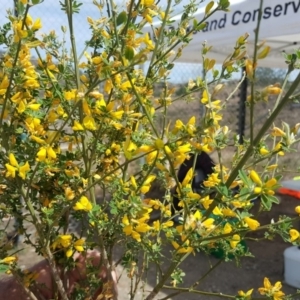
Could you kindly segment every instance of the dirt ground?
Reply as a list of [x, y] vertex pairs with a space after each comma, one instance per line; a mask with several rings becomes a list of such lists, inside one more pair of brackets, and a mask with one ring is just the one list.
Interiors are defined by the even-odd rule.
[[[247, 244], [255, 258], [248, 257], [242, 259], [241, 265], [237, 266], [234, 262], [223, 263], [218, 267], [206, 278], [202, 280], [198, 288], [199, 290], [219, 294], [219, 297], [211, 297], [207, 295], [191, 293], [183, 293], [176, 296], [172, 296], [168, 299], [192, 300], [201, 299], [226, 299], [226, 295], [235, 295], [240, 290], [246, 291], [254, 287], [254, 294], [258, 296], [257, 289], [262, 286], [264, 277], [268, 277], [273, 285], [277, 281], [283, 281], [283, 291], [287, 294], [292, 294], [296, 292], [296, 288], [291, 287], [284, 283], [284, 264], [283, 251], [291, 245], [284, 243], [281, 239], [277, 238], [273, 241], [248, 241]], [[182, 287], [189, 287], [206, 273], [218, 260], [214, 257], [208, 256], [202, 253], [196, 253], [196, 256], [190, 255], [182, 265], [182, 269], [186, 274]], [[299, 200], [285, 196], [281, 197], [281, 203], [275, 207], [273, 211], [264, 213], [260, 218], [261, 225], [268, 222], [273, 218], [276, 220], [279, 215], [295, 216], [294, 207], [299, 204]], [[31, 266], [36, 260], [35, 255], [32, 250], [25, 245], [21, 243], [18, 249], [23, 249], [19, 254], [19, 261], [22, 266], [27, 267]], [[117, 271], [120, 278], [118, 287], [119, 293], [119, 300], [125, 300], [130, 299], [128, 294], [129, 290], [130, 282], [125, 273], [123, 274], [120, 266]], [[155, 282], [154, 270], [150, 270], [149, 281], [145, 287], [146, 293], [152, 290]], [[174, 290], [165, 289], [154, 299], [163, 299], [168, 295], [174, 294]], [[139, 289], [135, 299], [139, 300], [143, 300], [143, 292]], [[165, 249], [166, 253], [172, 249]], [[300, 295], [293, 299], [300, 299]], [[0, 291], [0, 300], [2, 300], [1, 295]]]

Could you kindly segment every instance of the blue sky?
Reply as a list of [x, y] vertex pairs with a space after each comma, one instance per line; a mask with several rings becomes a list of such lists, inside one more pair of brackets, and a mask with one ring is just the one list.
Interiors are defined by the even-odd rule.
[[[46, 33], [54, 29], [57, 35], [62, 38], [63, 35], [61, 30], [61, 26], [67, 26], [67, 19], [65, 13], [62, 11], [58, 0], [44, 0], [44, 2], [31, 8], [30, 13], [33, 19], [41, 17], [43, 26], [40, 32], [42, 33]], [[75, 14], [74, 17], [75, 36], [77, 43], [77, 53], [80, 54], [84, 49], [84, 41], [90, 36], [89, 31], [89, 26], [86, 20], [88, 16], [92, 17], [94, 19], [100, 18], [100, 14], [96, 7], [93, 5], [92, 0], [77, 0], [78, 2], [82, 2], [83, 4], [80, 9], [80, 14]], [[176, 82], [187, 82], [190, 78], [194, 78], [201, 75], [201, 65], [197, 64], [188, 64], [182, 63], [176, 65], [172, 72], [171, 81]], [[0, 26], [6, 21], [5, 15], [7, 9], [13, 9], [13, 0], [8, 0], [6, 1], [2, 1], [2, 6], [0, 12]], [[190, 2], [190, 0], [182, 0], [180, 4], [176, 6], [173, 6], [174, 11], [173, 16], [178, 15], [182, 12], [183, 6]], [[204, 10], [206, 4], [211, 0], [204, 0], [199, 7], [199, 11]], [[125, 0], [114, 0], [118, 5], [124, 7]], [[231, 4], [238, 2], [245, 1], [243, 0], [231, 0]], [[69, 44], [69, 35], [66, 36], [67, 42], [67, 48]], [[166, 0], [162, 0], [161, 3], [166, 3]], [[237, 78], [239, 78], [241, 74], [237, 74]]]
[[[41, 17], [43, 22], [43, 27], [41, 32], [48, 32], [53, 29], [55, 30], [58, 35], [62, 35], [60, 27], [67, 25], [67, 20], [66, 16], [60, 7], [59, 0], [44, 0], [44, 2], [38, 5], [34, 6], [30, 9], [30, 15], [34, 18]], [[86, 20], [88, 16], [92, 17], [94, 19], [100, 18], [100, 14], [97, 8], [93, 5], [92, 0], [76, 0], [84, 4], [80, 7], [80, 14], [74, 14], [74, 22], [77, 45], [81, 51], [84, 47], [84, 41], [87, 36], [89, 31], [89, 27]], [[6, 1], [0, 1], [6, 3], [1, 3], [0, 18], [0, 24], [4, 23], [6, 19], [5, 17], [7, 9], [13, 9], [13, 0], [8, 0]], [[183, 6], [190, 2], [187, 0], [182, 0], [180, 4], [173, 7], [174, 10], [173, 15], [178, 15], [182, 12]], [[114, 1], [119, 6], [125, 8], [124, 5], [125, 1], [121, 0]], [[199, 7], [201, 8], [205, 7], [205, 4], [210, 0], [204, 0]], [[161, 1], [161, 3], [165, 3], [168, 1]], [[64, 3], [64, 0], [60, 1]], [[105, 9], [103, 11], [105, 14]]]

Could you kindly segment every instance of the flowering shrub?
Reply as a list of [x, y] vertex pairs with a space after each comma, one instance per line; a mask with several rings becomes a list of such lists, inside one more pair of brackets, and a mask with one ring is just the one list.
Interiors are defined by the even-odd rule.
[[[277, 170], [281, 155], [291, 150], [296, 141], [299, 124], [274, 125], [277, 117], [284, 105], [293, 98], [293, 94], [300, 81], [299, 75], [287, 91], [284, 86], [269, 86], [260, 91], [255, 91], [255, 70], [259, 60], [268, 55], [269, 47], [262, 45], [256, 49], [254, 57], [245, 60], [247, 36], [238, 37], [232, 52], [224, 62], [220, 72], [215, 69], [215, 60], [210, 58], [209, 45], [202, 46], [204, 72], [202, 77], [190, 81], [182, 98], [201, 92], [202, 97], [198, 99], [205, 109], [203, 118], [190, 117], [187, 123], [177, 120], [174, 124], [167, 121], [167, 110], [176, 99], [175, 90], [168, 87], [168, 76], [176, 60], [192, 38], [193, 32], [205, 28], [205, 19], [216, 11], [229, 9], [229, 1], [221, 0], [213, 8], [213, 1], [206, 6], [204, 20], [198, 23], [192, 18], [198, 4], [192, 0], [186, 7], [177, 28], [169, 30], [173, 2], [169, 0], [164, 11], [155, 0], [128, 1], [126, 11], [121, 11], [113, 4], [94, 3], [101, 19], [88, 18], [91, 34], [84, 57], [78, 57], [73, 32], [72, 14], [80, 11], [80, 4], [67, 0], [61, 5], [68, 18], [72, 49], [67, 53], [53, 31], [38, 38], [43, 23], [40, 19], [32, 20], [30, 10], [33, 5], [44, 5], [38, 0], [19, 0], [17, 17], [9, 13], [8, 23], [1, 26], [0, 41], [7, 49], [0, 60], [0, 175], [1, 217], [11, 215], [17, 219], [20, 232], [24, 232], [25, 241], [49, 262], [58, 290], [57, 299], [89, 299], [101, 283], [96, 284], [91, 272], [88, 282], [79, 287], [69, 296], [59, 275], [59, 266], [63, 266], [66, 271], [74, 266], [73, 254], [95, 248], [100, 250], [102, 267], [112, 272], [116, 260], [112, 251], [121, 243], [125, 250], [121, 260], [130, 278], [142, 278], [145, 263], [155, 264], [160, 272], [156, 286], [144, 298], [148, 300], [153, 299], [164, 286], [172, 280], [174, 291], [182, 281], [183, 274], [179, 268], [181, 262], [196, 251], [211, 252], [220, 248], [224, 260], [239, 259], [250, 252], [242, 243], [250, 232], [257, 230], [266, 231], [266, 236], [278, 234], [286, 241], [299, 245], [299, 232], [291, 226], [293, 219], [284, 217], [262, 227], [251, 209], [255, 200], [261, 210], [270, 210], [278, 201], [275, 195], [281, 177]], [[249, 139], [240, 144], [227, 125], [222, 123], [222, 110], [230, 103], [230, 99], [219, 99], [218, 94], [228, 78], [244, 64], [251, 84], [251, 93], [247, 100], [250, 113], [250, 122], [253, 129], [253, 107], [257, 101], [267, 101], [273, 94], [278, 97], [273, 110], [257, 135], [251, 130]], [[195, 193], [191, 187], [196, 170], [190, 168], [182, 183], [177, 179], [176, 170], [192, 153], [196, 156], [203, 151], [209, 153], [216, 151], [219, 158], [213, 172], [204, 182], [203, 194]], [[19, 269], [16, 256], [3, 247], [1, 263], [30, 289], [35, 277]], [[269, 298], [283, 299], [280, 282], [273, 287], [266, 278], [259, 292]], [[156, 179], [167, 190], [162, 201], [145, 197]], [[172, 197], [169, 191], [175, 185], [182, 209], [171, 215]], [[222, 154], [230, 144], [236, 151], [230, 166], [222, 164]], [[173, 250], [168, 259], [167, 269], [163, 272], [159, 266], [164, 259], [162, 248], [166, 245], [172, 245]], [[82, 223], [82, 232], [78, 235], [67, 230], [71, 217]], [[286, 56], [289, 74], [296, 65], [299, 52]], [[32, 223], [36, 231], [35, 238], [25, 231], [24, 221]], [[252, 290], [237, 292], [236, 299], [251, 299]], [[159, 98], [152, 95], [156, 83], [164, 83]], [[150, 222], [152, 211], [160, 211], [160, 219]], [[156, 118], [160, 113], [164, 118], [162, 129], [157, 126]], [[110, 289], [103, 289], [103, 297], [112, 297]], [[159, 27], [148, 27], [155, 19], [160, 21]], [[153, 40], [144, 28], [152, 28]], [[141, 265], [136, 263], [141, 252], [143, 256]], [[178, 225], [173, 220], [180, 215], [182, 220]], [[32, 59], [33, 52], [39, 58], [35, 64]], [[132, 285], [131, 300], [137, 290]], [[19, 214], [25, 208], [28, 214]]]

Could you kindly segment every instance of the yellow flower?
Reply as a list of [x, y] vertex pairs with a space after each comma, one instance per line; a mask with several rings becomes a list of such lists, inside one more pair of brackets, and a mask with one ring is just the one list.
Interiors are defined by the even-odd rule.
[[224, 208], [222, 209], [222, 213], [224, 216], [231, 217], [235, 217], [236, 215], [236, 213], [232, 210], [228, 208]]
[[123, 144], [124, 153], [126, 158], [129, 159], [130, 159], [137, 149], [137, 145], [132, 141], [131, 140], [129, 135], [128, 137], [127, 135], [126, 140]]
[[219, 184], [221, 181], [218, 177], [218, 173], [212, 173], [208, 178], [207, 180], [203, 182], [204, 186], [207, 187], [213, 187]]
[[79, 122], [75, 120], [74, 123], [73, 127], [71, 128], [75, 131], [80, 131], [84, 130], [84, 128]]
[[55, 157], [57, 157], [55, 152], [52, 147], [48, 146], [50, 147], [47, 147], [47, 154], [48, 158], [55, 159], [57, 158]]
[[34, 111], [36, 111], [40, 109], [41, 104], [35, 103], [31, 104], [28, 104], [27, 107], [28, 108]]
[[34, 23], [31, 28], [31, 29], [35, 31], [36, 30], [40, 29], [42, 26], [41, 19], [39, 18], [37, 19], [36, 19]]
[[57, 156], [55, 152], [51, 146], [47, 146], [49, 147], [41, 147], [37, 154], [36, 161], [37, 161], [41, 162], [46, 161], [47, 157], [49, 159], [56, 159]]
[[45, 141], [42, 139], [36, 136], [32, 135], [31, 134], [30, 139], [31, 139], [40, 144], [45, 144]]
[[231, 232], [232, 230], [232, 225], [231, 227], [230, 223], [227, 222], [224, 227], [223, 229], [223, 233], [226, 234]]
[[290, 234], [290, 238], [291, 242], [292, 242], [298, 239], [300, 234], [299, 233], [296, 229], [290, 229], [289, 234]]
[[153, 5], [155, 1], [156, 0], [141, 0], [141, 5], [146, 6], [144, 7], [149, 7]]
[[248, 226], [251, 230], [256, 230], [260, 225], [261, 224], [257, 221], [249, 217], [245, 217], [244, 220]]
[[161, 221], [157, 220], [153, 222], [153, 228], [155, 231], [159, 231], [160, 229], [160, 222]]
[[184, 128], [184, 125], [182, 121], [180, 120], [176, 120], [174, 127], [174, 129], [172, 131], [173, 134], [175, 134], [179, 131]]
[[191, 182], [191, 181], [193, 177], [193, 168], [190, 168], [186, 174], [186, 175], [183, 181], [182, 182], [182, 186], [184, 187]]
[[153, 42], [150, 38], [148, 33], [146, 33], [144, 38], [143, 41], [145, 44], [148, 50], [153, 50], [154, 48]]
[[[132, 225], [128, 224], [123, 228], [123, 232], [127, 235], [131, 235], [131, 234], [133, 230], [133, 229]], [[122, 223], [125, 224], [125, 222]], [[124, 222], [124, 217], [123, 220]]]
[[171, 227], [174, 225], [174, 222], [169, 220], [169, 221], [162, 223], [162, 228], [166, 228]]
[[144, 223], [140, 223], [142, 224], [137, 224], [139, 225], [135, 226], [135, 230], [140, 233], [144, 233], [149, 231], [151, 228], [148, 224]]
[[11, 264], [17, 261], [19, 259], [15, 256], [10, 256], [6, 257], [4, 259], [0, 260], [0, 263], [7, 264]]
[[182, 254], [191, 253], [193, 250], [193, 248], [189, 246], [187, 245], [189, 245], [189, 241], [188, 240], [184, 243], [185, 244], [180, 246], [177, 242], [173, 241], [172, 242], [173, 247], [176, 249], [178, 254]]
[[118, 120], [120, 120], [122, 117], [124, 113], [124, 111], [120, 110], [118, 111], [111, 111], [109, 112], [112, 117], [113, 118], [114, 118]]
[[66, 248], [70, 246], [71, 245], [72, 237], [71, 235], [60, 235], [59, 238], [59, 242], [62, 247]]
[[92, 210], [92, 204], [90, 202], [87, 197], [83, 196], [82, 196], [78, 202], [76, 202], [75, 206], [72, 208], [75, 210], [82, 210], [88, 212]]
[[127, 215], [125, 215], [122, 219], [122, 223], [126, 226], [130, 225], [129, 224], [129, 220]]
[[274, 147], [273, 151], [277, 152], [279, 154], [277, 155], [283, 156], [284, 155], [284, 151], [282, 151], [282, 145], [280, 141], [279, 143], [276, 143], [278, 144]]
[[255, 187], [254, 189], [254, 193], [257, 194], [261, 194], [263, 190], [262, 189], [261, 187]]
[[72, 89], [74, 90], [68, 91], [64, 91], [63, 95], [64, 93], [64, 96], [65, 100], [69, 100], [67, 101], [74, 100], [76, 97], [76, 90]]
[[19, 175], [24, 181], [26, 177], [26, 174], [30, 169], [29, 163], [27, 161], [23, 166], [19, 167]]
[[10, 153], [9, 156], [9, 161], [11, 165], [15, 167], [19, 167], [17, 160], [16, 161], [15, 157], [13, 153]]
[[192, 135], [193, 135], [196, 130], [195, 123], [196, 123], [196, 119], [195, 116], [192, 116], [189, 120], [186, 125], [186, 129], [189, 134]]
[[246, 73], [248, 77], [248, 78], [252, 79], [253, 78], [253, 74], [255, 67], [253, 64], [253, 63], [250, 59], [246, 59], [245, 65], [246, 67]]
[[212, 227], [215, 220], [213, 218], [209, 218], [205, 220], [206, 221], [201, 222], [201, 225], [205, 227], [207, 229], [211, 228]]
[[269, 297], [273, 297], [273, 300], [282, 300], [285, 294], [281, 291], [282, 285], [280, 281], [276, 282], [274, 286], [272, 286], [268, 278], [265, 277], [264, 280], [264, 287], [259, 288], [258, 291], [259, 291], [261, 295], [265, 295]]
[[277, 95], [281, 93], [282, 89], [280, 87], [272, 85], [269, 85], [269, 86], [265, 88], [266, 92], [271, 95]]
[[265, 155], [269, 154], [269, 151], [264, 147], [262, 147], [262, 149], [261, 147], [259, 151], [261, 155]]
[[5, 164], [6, 169], [7, 169], [5, 177], [11, 177], [15, 178], [16, 174], [16, 172], [17, 170], [19, 174], [18, 174], [24, 181], [26, 177], [27, 172], [31, 169], [30, 168], [29, 164], [26, 160], [26, 163], [20, 167], [13, 153], [10, 153], [9, 156], [9, 163]]
[[49, 113], [50, 120], [57, 119], [57, 115], [62, 117], [65, 118], [68, 116], [65, 112], [62, 106], [60, 104], [56, 109], [56, 113], [53, 112], [53, 111]]
[[132, 231], [131, 236], [136, 240], [139, 242], [141, 242], [141, 235], [137, 232], [133, 230]]
[[272, 130], [271, 135], [277, 137], [284, 137], [286, 135], [284, 131], [283, 131], [279, 128], [278, 127], [274, 127]]
[[298, 214], [300, 214], [300, 206], [296, 206], [298, 207], [295, 207], [295, 212]]
[[230, 244], [232, 248], [235, 248], [240, 241], [240, 236], [238, 234], [234, 234], [232, 237], [231, 241], [230, 239]]
[[243, 297], [244, 300], [250, 300], [251, 298], [251, 294], [252, 296], [253, 289], [249, 290], [246, 292], [246, 293], [240, 290], [239, 292], [238, 290], [238, 295], [242, 297]]
[[264, 182], [264, 187], [267, 188], [271, 188], [275, 186], [276, 184], [277, 186], [277, 180], [274, 178], [269, 179], [265, 184]]
[[277, 164], [272, 164], [274, 165], [269, 165], [266, 169], [269, 171], [275, 170], [278, 166]]
[[262, 185], [262, 182], [259, 176], [255, 170], [251, 170], [250, 173], [250, 177], [254, 183], [255, 183], [260, 186]]
[[65, 174], [69, 177], [80, 177], [80, 170], [75, 166], [71, 169], [65, 169]]
[[65, 252], [66, 257], [68, 258], [72, 256], [73, 255], [73, 251], [72, 248], [68, 248]]
[[130, 179], [131, 183], [135, 190], [138, 188], [136, 187], [138, 187], [134, 176], [131, 176]]
[[84, 250], [84, 249], [83, 245], [85, 244], [85, 240], [81, 238], [82, 239], [78, 239], [74, 244], [74, 248], [79, 252], [83, 252]]
[[72, 240], [72, 236], [70, 235], [58, 235], [56, 239], [52, 245], [53, 249], [56, 249], [58, 247], [67, 248], [71, 246]]
[[207, 91], [205, 90], [204, 89], [202, 96], [201, 103], [203, 104], [207, 104], [208, 103], [209, 95]]
[[38, 150], [36, 161], [42, 162], [46, 160], [47, 152], [45, 147], [41, 147], [43, 148], [40, 148], [39, 152]]
[[65, 190], [65, 195], [66, 199], [70, 201], [74, 199], [75, 197], [75, 193], [70, 187], [66, 187]]
[[93, 117], [91, 116], [86, 116], [83, 120], [83, 125], [86, 129], [91, 130], [95, 130], [97, 129], [95, 121]]
[[113, 84], [111, 80], [109, 79], [107, 80], [106, 81], [104, 86], [104, 90], [107, 94], [111, 94], [110, 93], [113, 87]]
[[150, 185], [145, 185], [140, 188], [140, 191], [142, 194], [146, 194], [150, 189]]
[[72, 235], [68, 234], [66, 235], [59, 235], [56, 239], [52, 245], [53, 250], [54, 249], [59, 248], [63, 248], [65, 252], [66, 257], [68, 257], [68, 258], [72, 256], [74, 252], [74, 247], [77, 252], [83, 252], [84, 250], [84, 248], [85, 240], [81, 238], [82, 239], [79, 239], [73, 243], [72, 244], [73, 239]]
[[277, 180], [274, 178], [269, 179], [267, 182], [263, 183], [262, 182], [258, 174], [253, 170], [250, 173], [250, 177], [255, 183], [259, 185], [259, 187], [255, 187], [253, 191], [254, 191], [255, 194], [261, 194], [274, 195], [275, 193], [275, 191], [274, 191], [277, 187]]
[[6, 165], [5, 163], [6, 170], [7, 168], [6, 175], [4, 176], [9, 177], [15, 178], [15, 177], [17, 169], [18, 168], [14, 167], [7, 163]]

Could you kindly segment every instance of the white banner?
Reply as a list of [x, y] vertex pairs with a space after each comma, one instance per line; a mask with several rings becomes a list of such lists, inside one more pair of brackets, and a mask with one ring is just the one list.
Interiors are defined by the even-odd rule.
[[[248, 47], [250, 54], [255, 36], [254, 31], [257, 26], [259, 12], [260, 0], [247, 0], [231, 6], [229, 12], [217, 12], [208, 19], [206, 29], [200, 32], [196, 32], [193, 36], [193, 39], [184, 51], [182, 56], [179, 61], [182, 62], [201, 62], [201, 48], [204, 41], [209, 45], [213, 46], [212, 58], [216, 58], [218, 62], [222, 62], [232, 50], [238, 37], [249, 33], [248, 43]], [[288, 52], [292, 49], [299, 48], [300, 40], [300, 0], [264, 0], [263, 4], [262, 17], [259, 36], [260, 40], [267, 40], [266, 44], [271, 46], [271, 54], [265, 59], [260, 61], [260, 66], [277, 67], [285, 67], [284, 59], [282, 55], [282, 51]], [[202, 13], [194, 16], [199, 22], [203, 19], [204, 14]]]

